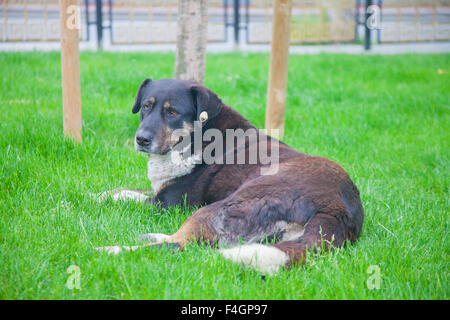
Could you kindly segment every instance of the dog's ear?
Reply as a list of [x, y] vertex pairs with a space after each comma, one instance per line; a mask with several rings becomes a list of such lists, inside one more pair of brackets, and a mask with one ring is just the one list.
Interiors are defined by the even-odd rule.
[[202, 85], [198, 84], [194, 84], [191, 88], [191, 90], [196, 107], [197, 115], [196, 119], [204, 124], [211, 119], [217, 116], [220, 112], [222, 108], [222, 102], [215, 93], [208, 89]]
[[152, 80], [148, 78], [142, 82], [142, 83], [139, 88], [136, 96], [134, 105], [132, 109], [132, 113], [134, 114], [138, 112], [140, 110], [141, 106], [141, 101], [143, 97], [142, 96], [142, 92], [145, 87], [150, 84]]

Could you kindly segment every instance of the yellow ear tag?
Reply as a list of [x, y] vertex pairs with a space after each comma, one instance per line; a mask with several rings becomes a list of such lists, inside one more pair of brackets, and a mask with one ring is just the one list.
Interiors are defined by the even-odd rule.
[[201, 122], [205, 122], [208, 118], [208, 113], [205, 111], [204, 111], [200, 113], [199, 118], [199, 119]]

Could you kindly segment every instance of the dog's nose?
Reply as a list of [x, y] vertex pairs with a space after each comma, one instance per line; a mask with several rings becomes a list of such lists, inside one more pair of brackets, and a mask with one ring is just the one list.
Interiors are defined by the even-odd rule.
[[138, 144], [142, 146], [147, 146], [151, 144], [151, 138], [147, 136], [137, 135], [136, 138], [137, 145]]

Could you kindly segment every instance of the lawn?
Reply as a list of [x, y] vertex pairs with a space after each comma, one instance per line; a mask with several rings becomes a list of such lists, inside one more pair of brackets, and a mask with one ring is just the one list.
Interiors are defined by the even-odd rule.
[[[63, 138], [62, 131], [62, 103], [59, 53], [29, 53], [0, 53], [0, 299], [449, 299], [449, 157], [450, 55], [351, 56], [347, 55], [294, 55], [290, 57], [285, 141], [299, 151], [327, 157], [341, 164], [348, 172], [360, 190], [365, 211], [365, 219], [361, 236], [355, 245], [313, 258], [305, 268], [286, 270], [264, 279], [257, 273], [225, 260], [213, 249], [200, 245], [189, 245], [184, 252], [173, 254], [167, 250], [148, 249], [114, 256], [96, 253], [92, 247], [110, 245], [135, 245], [139, 234], [148, 232], [173, 233], [194, 210], [185, 206], [173, 208], [163, 216], [156, 208], [128, 202], [98, 204], [88, 194], [118, 187], [150, 188], [150, 182], [146, 178], [146, 157], [133, 149], [133, 138], [140, 119], [130, 113], [137, 89], [144, 78], [167, 78], [173, 75], [174, 54], [81, 53], [83, 121], [83, 144], [75, 144]], [[269, 56], [265, 54], [236, 54], [208, 54], [205, 84], [258, 127], [263, 128]], [[80, 289], [69, 289], [66, 285], [74, 274], [67, 270], [73, 264], [80, 269]], [[379, 288], [372, 286], [376, 275], [379, 270]]]

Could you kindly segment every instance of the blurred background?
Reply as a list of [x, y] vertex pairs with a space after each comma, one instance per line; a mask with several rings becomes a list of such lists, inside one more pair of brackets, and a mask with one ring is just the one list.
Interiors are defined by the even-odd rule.
[[[374, 10], [370, 11], [375, 23], [369, 31], [369, 42], [372, 46], [385, 43], [408, 43], [445, 42], [450, 40], [450, 0], [412, 0], [408, 1], [396, 0], [294, 0], [291, 24], [291, 45], [336, 44], [364, 44], [367, 15], [366, 10], [369, 5], [376, 6]], [[136, 48], [140, 45], [151, 45], [156, 49], [176, 44], [178, 0], [80, 0], [81, 25], [80, 30], [80, 46], [94, 49], [99, 47], [126, 50]], [[208, 42], [219, 48], [248, 47], [269, 44], [271, 39], [272, 8], [273, 0], [210, 0], [208, 4]], [[46, 44], [59, 43], [59, 0], [0, 0], [0, 45], [20, 43], [31, 43], [45, 50]]]

